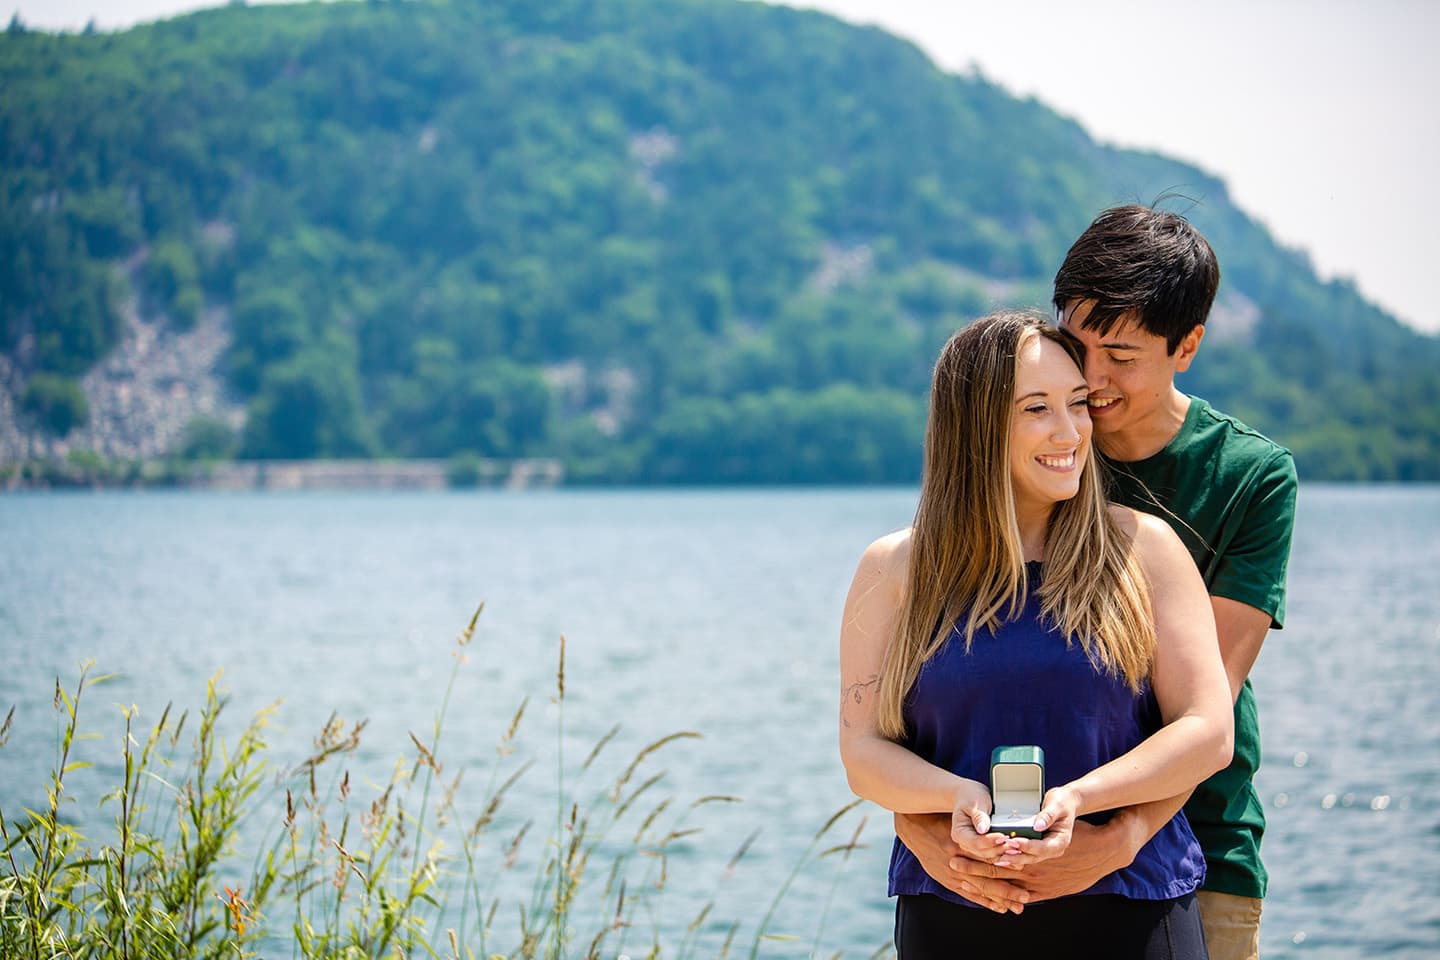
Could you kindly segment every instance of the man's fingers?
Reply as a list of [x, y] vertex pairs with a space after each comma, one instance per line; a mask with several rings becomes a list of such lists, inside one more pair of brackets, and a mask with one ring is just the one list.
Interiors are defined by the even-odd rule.
[[989, 892], [990, 888], [978, 886], [974, 884], [962, 881], [958, 885], [960, 894], [968, 899], [993, 911], [1001, 913], [1012, 912], [1017, 914], [1023, 911], [1024, 901], [1016, 898], [994, 895]]
[[983, 895], [973, 894], [969, 898], [984, 908], [994, 912], [1003, 914], [1009, 912], [1009, 906], [1001, 901], [983, 897]]
[[949, 862], [949, 867], [953, 872], [970, 877], [993, 878], [997, 876], [995, 868], [989, 863], [976, 860], [965, 857], [954, 857]]
[[1002, 901], [987, 895], [973, 885], [966, 883], [960, 883], [958, 891], [961, 895], [981, 906], [996, 912], [1005, 912], [1006, 906]]
[[1000, 871], [990, 865], [964, 859], [951, 860], [952, 873], [958, 875], [952, 877], [953, 885], [964, 895], [979, 902], [982, 898], [988, 902], [1008, 908], [1021, 907], [1030, 900], [1030, 894], [1024, 888], [1008, 880], [999, 878]]

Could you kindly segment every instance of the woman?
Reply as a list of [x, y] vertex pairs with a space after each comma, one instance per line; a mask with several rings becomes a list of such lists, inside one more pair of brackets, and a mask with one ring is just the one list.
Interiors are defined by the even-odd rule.
[[[933, 376], [920, 501], [913, 526], [877, 540], [864, 553], [847, 598], [841, 637], [841, 753], [853, 791], [895, 812], [951, 812], [953, 837], [969, 855], [1016, 871], [1065, 851], [1076, 818], [1184, 793], [1230, 760], [1231, 705], [1206, 590], [1184, 546], [1163, 521], [1105, 502], [1091, 453], [1087, 390], [1074, 345], [1039, 316], [1001, 313], [978, 321], [949, 339]], [[902, 960], [959, 956], [992, 948], [1009, 957], [1094, 955], [1109, 958], [1193, 958], [1206, 956], [1193, 893], [1203, 878], [1203, 858], [1183, 816], [1176, 816], [1134, 860], [1081, 895], [1029, 906], [1019, 916], [976, 908], [930, 879], [898, 839], [892, 854], [889, 888], [897, 897], [896, 945]], [[989, 833], [989, 754], [996, 745], [1041, 745], [1049, 788], [1034, 824], [1038, 840]]]

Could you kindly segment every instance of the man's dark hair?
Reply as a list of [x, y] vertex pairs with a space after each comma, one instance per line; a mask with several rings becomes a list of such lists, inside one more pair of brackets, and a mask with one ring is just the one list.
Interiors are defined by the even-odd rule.
[[1170, 354], [1196, 325], [1204, 324], [1214, 299], [1221, 275], [1211, 244], [1181, 215], [1139, 205], [1125, 205], [1104, 210], [1071, 246], [1054, 280], [1053, 304], [1062, 313], [1073, 300], [1090, 300], [1095, 304], [1081, 326], [1105, 335], [1121, 322], [1122, 315], [1133, 311], [1142, 330], [1165, 338]]

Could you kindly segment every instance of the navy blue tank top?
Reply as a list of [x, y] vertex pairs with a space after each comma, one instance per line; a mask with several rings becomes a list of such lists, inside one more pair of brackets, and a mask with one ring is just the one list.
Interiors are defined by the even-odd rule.
[[[904, 705], [908, 748], [921, 757], [960, 776], [988, 785], [991, 749], [1001, 745], [1038, 745], [1044, 749], [1046, 788], [1066, 783], [1130, 750], [1163, 725], [1158, 705], [1147, 683], [1137, 695], [1119, 678], [1094, 667], [1079, 642], [1067, 643], [1060, 630], [1042, 621], [1037, 593], [1041, 569], [1039, 563], [1027, 563], [1027, 575], [1032, 585], [1023, 614], [993, 635], [984, 628], [975, 635], [968, 655], [958, 629], [924, 666]], [[1204, 879], [1204, 859], [1184, 814], [1178, 814], [1147, 843], [1130, 866], [1105, 876], [1083, 894], [1110, 893], [1145, 900], [1170, 899], [1193, 892]], [[889, 895], [928, 893], [959, 903], [970, 903], [929, 878], [911, 852], [896, 838], [889, 871]], [[1108, 818], [1108, 813], [1084, 818], [1098, 824]]]

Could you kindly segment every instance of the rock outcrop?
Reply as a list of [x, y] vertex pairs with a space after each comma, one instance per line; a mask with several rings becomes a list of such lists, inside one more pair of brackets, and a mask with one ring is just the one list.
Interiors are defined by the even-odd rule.
[[89, 407], [88, 423], [59, 438], [51, 436], [18, 407], [27, 380], [15, 358], [0, 355], [0, 464], [43, 458], [63, 458], [73, 450], [88, 450], [112, 460], [140, 460], [161, 457], [177, 449], [188, 423], [200, 416], [225, 421], [237, 430], [244, 422], [244, 408], [228, 394], [218, 368], [230, 338], [227, 310], [209, 307], [190, 330], [176, 332], [163, 317], [143, 317], [133, 297], [120, 307], [126, 329], [119, 344], [106, 359], [90, 370], [80, 381]]

